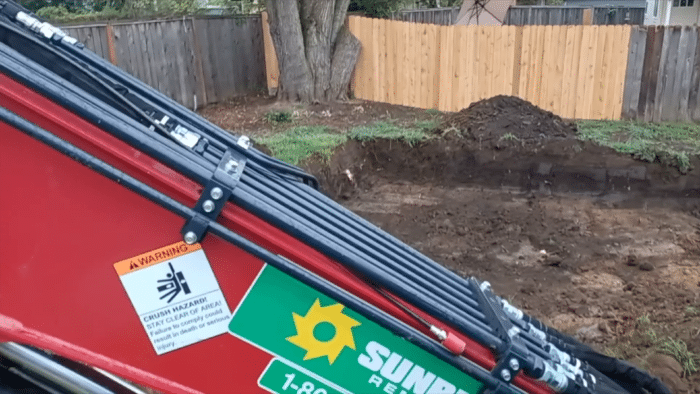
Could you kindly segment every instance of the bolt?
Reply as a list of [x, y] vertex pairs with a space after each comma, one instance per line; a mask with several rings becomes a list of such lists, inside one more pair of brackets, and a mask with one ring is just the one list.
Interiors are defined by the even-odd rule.
[[518, 360], [514, 358], [513, 358], [509, 360], [509, 364], [510, 368], [514, 371], [518, 371], [520, 366]]
[[215, 200], [219, 200], [223, 195], [223, 193], [222, 189], [218, 187], [214, 187], [211, 191], [210, 193], [211, 197]]
[[238, 167], [239, 163], [236, 161], [232, 159], [226, 163], [224, 170], [225, 168], [225, 172], [230, 173], [232, 173]]
[[215, 206], [214, 202], [210, 200], [206, 200], [203, 204], [202, 207], [205, 212], [209, 213], [213, 211], [215, 207]]
[[197, 237], [195, 233], [191, 231], [189, 232], [187, 232], [184, 236], [184, 242], [190, 245], [191, 245], [197, 242]]
[[245, 136], [240, 136], [237, 142], [238, 145], [247, 150], [248, 149], [249, 149], [251, 145], [249, 137]]
[[511, 327], [507, 332], [508, 336], [512, 338], [518, 335], [521, 331], [516, 327]]
[[511, 376], [510, 372], [506, 369], [503, 369], [501, 372], [501, 377], [506, 381], [510, 381], [511, 377]]

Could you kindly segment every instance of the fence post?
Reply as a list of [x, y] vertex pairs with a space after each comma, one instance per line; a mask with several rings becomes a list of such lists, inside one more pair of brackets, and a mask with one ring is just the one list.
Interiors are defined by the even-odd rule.
[[193, 16], [190, 20], [192, 27], [192, 43], [193, 45], [195, 58], [194, 61], [196, 69], [196, 77], [198, 81], [199, 88], [202, 95], [202, 100], [201, 105], [204, 106], [208, 104], [208, 97], [206, 89], [206, 84], [204, 80], [204, 71], [201, 48], [199, 38], [197, 31], [197, 24]]
[[593, 8], [588, 8], [583, 10], [583, 17], [582, 24], [585, 25], [592, 25], [593, 19]]

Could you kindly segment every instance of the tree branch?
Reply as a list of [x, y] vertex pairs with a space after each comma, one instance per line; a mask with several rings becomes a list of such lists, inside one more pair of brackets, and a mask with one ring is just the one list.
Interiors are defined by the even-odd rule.
[[343, 28], [339, 33], [335, 50], [333, 54], [331, 66], [331, 86], [329, 99], [334, 100], [346, 100], [349, 82], [361, 49], [361, 43], [347, 28]]
[[341, 28], [344, 26], [348, 8], [349, 6], [350, 0], [336, 0], [336, 1], [333, 19], [331, 35], [330, 39], [331, 47], [334, 47], [336, 44], [336, 40]]

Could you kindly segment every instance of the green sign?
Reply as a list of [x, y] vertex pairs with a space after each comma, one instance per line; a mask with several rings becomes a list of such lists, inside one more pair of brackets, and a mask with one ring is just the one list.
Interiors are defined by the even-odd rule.
[[[482, 387], [481, 382], [382, 327], [331, 298], [271, 267], [266, 265], [237, 309], [229, 325], [231, 333], [260, 347], [286, 361], [277, 363], [273, 361], [261, 378], [260, 385], [274, 392], [303, 394], [313, 387], [309, 394], [335, 393], [339, 391], [372, 394], [476, 394]], [[300, 369], [311, 373], [300, 373]]]
[[345, 394], [346, 390], [338, 389], [331, 383], [326, 381], [322, 378], [313, 376], [306, 372], [301, 371], [295, 366], [281, 359], [275, 358], [271, 362], [260, 378], [259, 385], [274, 393], [305, 394]]

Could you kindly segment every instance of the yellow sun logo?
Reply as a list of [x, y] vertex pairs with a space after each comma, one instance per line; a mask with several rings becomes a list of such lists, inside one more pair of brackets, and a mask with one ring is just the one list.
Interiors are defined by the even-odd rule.
[[[322, 307], [318, 298], [317, 298], [311, 307], [303, 317], [296, 313], [293, 313], [293, 318], [297, 334], [286, 338], [286, 340], [307, 351], [303, 359], [306, 360], [327, 356], [330, 364], [332, 365], [341, 352], [346, 346], [355, 350], [355, 345], [352, 333], [352, 328], [362, 324], [342, 313], [345, 306], [338, 304]], [[321, 323], [327, 323], [331, 325], [334, 330], [331, 338], [327, 340], [316, 339], [314, 332]]]

